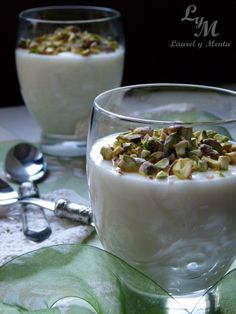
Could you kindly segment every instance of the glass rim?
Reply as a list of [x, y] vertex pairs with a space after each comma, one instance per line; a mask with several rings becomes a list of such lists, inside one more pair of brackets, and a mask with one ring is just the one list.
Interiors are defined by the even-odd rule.
[[188, 89], [193, 88], [205, 91], [218, 92], [230, 95], [236, 96], [236, 91], [219, 87], [210, 86], [204, 85], [191, 84], [173, 83], [152, 83], [148, 84], [131, 85], [115, 88], [104, 92], [98, 95], [94, 100], [94, 108], [106, 115], [112, 118], [117, 119], [128, 122], [134, 123], [134, 122], [138, 123], [147, 124], [166, 125], [167, 126], [171, 124], [176, 124], [184, 126], [203, 125], [218, 125], [227, 124], [231, 123], [236, 122], [236, 117], [235, 119], [219, 120], [210, 121], [208, 120], [199, 122], [199, 121], [186, 122], [182, 121], [158, 120], [146, 119], [138, 118], [130, 116], [127, 116], [113, 112], [103, 108], [99, 103], [100, 99], [105, 96], [113, 95], [126, 90], [130, 90], [134, 88], [161, 87], [177, 87], [184, 88]]
[[[19, 18], [20, 18], [29, 22], [36, 23], [34, 22], [41, 23], [62, 24], [80, 24], [111, 21], [111, 20], [119, 18], [121, 16], [119, 11], [111, 8], [99, 6], [77, 5], [59, 5], [57, 6], [53, 6], [37, 7], [24, 10], [19, 13]], [[64, 10], [62, 9], [72, 10], [74, 9], [87, 11], [92, 10], [100, 12], [107, 12], [112, 14], [109, 16], [97, 18], [82, 20], [73, 19], [67, 20], [59, 20], [61, 19], [56, 20], [44, 19], [36, 18], [28, 16], [26, 15], [35, 12], [55, 10]]]

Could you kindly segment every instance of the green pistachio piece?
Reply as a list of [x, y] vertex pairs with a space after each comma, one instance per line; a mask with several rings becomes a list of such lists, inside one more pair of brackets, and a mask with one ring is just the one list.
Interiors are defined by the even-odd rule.
[[198, 138], [200, 135], [201, 131], [198, 130], [198, 131], [193, 132], [193, 137], [198, 139]]
[[135, 128], [133, 131], [134, 135], [136, 133], [144, 135], [148, 134], [148, 135], [152, 136], [153, 134], [153, 130], [149, 127], [137, 127], [139, 128]]
[[134, 172], [138, 171], [138, 167], [139, 168], [134, 158], [130, 156], [126, 155], [122, 155], [119, 160], [117, 164], [118, 167], [125, 172]]
[[191, 144], [189, 145], [191, 149], [197, 149], [198, 147], [198, 143], [197, 138], [193, 137], [192, 137], [189, 143]]
[[219, 176], [224, 177], [225, 176], [223, 172], [221, 171], [216, 171], [216, 172]]
[[135, 161], [139, 168], [139, 166], [141, 166], [145, 161], [146, 163], [146, 160], [142, 158], [136, 157], [134, 157]]
[[168, 175], [165, 171], [161, 170], [161, 171], [157, 173], [156, 178], [157, 179], [165, 179], [169, 176]]
[[133, 133], [125, 135], [125, 138], [130, 142], [140, 142], [143, 137], [143, 136], [142, 134], [138, 134]]
[[227, 156], [220, 156], [219, 159], [220, 164], [220, 168], [223, 170], [228, 170], [229, 165], [230, 161], [230, 158]]
[[139, 147], [135, 147], [133, 150], [133, 152], [137, 154], [137, 156], [140, 156], [141, 158], [145, 158], [141, 156], [143, 150], [141, 146], [137, 146]]
[[214, 139], [221, 143], [223, 143], [229, 141], [229, 137], [228, 137], [224, 135], [219, 134], [215, 134], [213, 137]]
[[169, 160], [168, 158], [164, 158], [162, 159], [155, 164], [155, 166], [159, 169], [166, 169], [169, 165]]
[[124, 149], [120, 146], [118, 146], [113, 150], [112, 157], [114, 157], [118, 156], [124, 152]]
[[163, 158], [163, 152], [159, 151], [157, 152], [155, 152], [151, 154], [148, 160], [150, 162], [155, 164], [156, 163]]
[[112, 147], [104, 146], [103, 146], [100, 151], [101, 155], [102, 155], [104, 160], [111, 160], [113, 157], [113, 152], [111, 148]]
[[198, 161], [201, 160], [197, 157], [193, 159], [192, 157], [191, 159], [193, 162], [192, 168], [192, 172], [197, 171], [198, 171]]
[[215, 131], [211, 130], [207, 130], [206, 133], [207, 133], [207, 137], [210, 138], [214, 138], [214, 137], [217, 133]]
[[145, 141], [150, 139], [152, 137], [148, 134], [144, 134], [146, 135], [143, 137], [142, 143], [146, 142]]
[[203, 155], [202, 160], [205, 160], [207, 163], [209, 168], [213, 169], [214, 170], [220, 170], [221, 168], [221, 164], [219, 160], [216, 160], [206, 156], [204, 156]]
[[173, 174], [177, 176], [178, 178], [183, 179], [189, 179], [191, 178], [193, 162], [191, 159], [187, 158], [179, 158], [181, 159], [177, 159], [172, 168]]
[[163, 131], [165, 130], [161, 129], [160, 132], [159, 140], [162, 142], [164, 142], [166, 140], [167, 134]]
[[152, 153], [158, 151], [162, 151], [163, 147], [163, 144], [156, 139], [157, 138], [151, 137], [143, 141], [143, 145], [144, 149], [148, 150]]
[[126, 142], [129, 142], [128, 138], [126, 137], [131, 133], [127, 132], [129, 133], [125, 133], [118, 135], [116, 138], [116, 142], [117, 140], [118, 145], [120, 145]]
[[233, 150], [232, 144], [229, 142], [222, 142], [221, 145], [223, 149], [223, 151], [230, 152]]
[[119, 146], [122, 146], [122, 143], [116, 139], [113, 144], [112, 147], [115, 148]]
[[179, 128], [177, 132], [179, 135], [179, 136], [183, 137], [186, 141], [190, 142], [193, 134], [193, 132], [192, 128], [188, 127], [189, 128], [184, 127], [180, 127], [182, 128]]
[[208, 138], [206, 130], [202, 130], [201, 132], [200, 130], [200, 133], [198, 137], [198, 142], [202, 142], [203, 140]]
[[141, 158], [147, 159], [151, 154], [152, 153], [148, 150], [144, 149], [145, 150], [142, 150], [141, 154]]
[[231, 152], [227, 153], [224, 155], [227, 156], [230, 158], [230, 164], [236, 165], [236, 151]]
[[118, 142], [123, 144], [126, 143], [132, 143], [130, 142], [135, 143], [135, 142], [139, 143], [143, 136], [140, 134], [133, 134], [130, 130], [129, 132], [121, 134], [116, 138]]
[[206, 172], [208, 169], [208, 165], [206, 160], [199, 159], [197, 162], [197, 170], [201, 172]]
[[170, 133], [172, 134], [168, 135], [164, 143], [163, 152], [164, 150], [164, 156], [167, 157], [174, 151], [174, 146], [178, 141], [179, 137], [177, 133]]
[[79, 53], [83, 56], [89, 56], [90, 54], [90, 49], [85, 49], [83, 50]]
[[153, 130], [153, 137], [160, 138], [161, 136], [161, 132], [158, 130]]
[[144, 176], [154, 176], [156, 175], [158, 171], [157, 167], [151, 163], [147, 161], [146, 161], [140, 166], [139, 170], [139, 174], [143, 175]]
[[185, 140], [183, 140], [179, 142], [178, 143], [173, 145], [175, 149], [176, 155], [179, 157], [185, 157], [187, 154], [187, 150], [189, 146], [189, 141]]
[[200, 149], [199, 148], [197, 149], [191, 150], [189, 153], [189, 157], [192, 158], [197, 157], [201, 157], [202, 155], [202, 153]]
[[123, 143], [122, 147], [124, 150], [125, 151], [131, 150], [133, 146], [133, 143], [131, 143], [125, 142], [127, 143]]

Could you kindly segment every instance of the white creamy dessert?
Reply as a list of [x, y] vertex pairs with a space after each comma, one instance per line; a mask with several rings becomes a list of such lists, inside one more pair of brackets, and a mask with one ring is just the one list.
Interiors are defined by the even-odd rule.
[[228, 170], [220, 171], [209, 169], [203, 172], [193, 171], [188, 179], [181, 179], [177, 176], [172, 174], [162, 179], [149, 178], [138, 173], [119, 171], [112, 164], [111, 160], [104, 160], [100, 152], [102, 147], [108, 147], [114, 143], [116, 134], [97, 141], [92, 148], [89, 157], [89, 182], [91, 202], [98, 234], [105, 248], [124, 259], [134, 266], [141, 270], [174, 295], [181, 295], [203, 290], [211, 286], [226, 272], [233, 261], [235, 254], [236, 226], [236, 215], [235, 208], [236, 196], [235, 192], [236, 180], [236, 165], [229, 165]]
[[97, 54], [86, 57], [69, 52], [64, 52], [57, 55], [43, 55], [30, 53], [26, 50], [18, 48], [16, 51], [16, 63], [22, 94], [27, 107], [36, 118], [43, 130], [47, 134], [54, 134], [73, 135], [76, 131], [76, 125], [83, 125], [87, 135], [87, 121], [90, 114], [94, 98], [100, 93], [106, 90], [119, 86], [121, 82], [123, 69], [124, 49], [121, 47], [114, 52]]
[[[39, 50], [16, 48], [16, 65], [22, 94], [26, 105], [38, 122], [45, 134], [68, 135], [78, 135], [86, 140], [88, 122], [94, 98], [100, 93], [106, 90], [120, 86], [122, 77], [124, 57], [124, 48], [120, 46], [108, 52], [99, 50], [95, 53], [84, 54], [60, 50], [56, 53], [38, 53]], [[70, 36], [75, 34], [74, 30], [69, 32]], [[88, 32], [87, 36], [92, 35]]]

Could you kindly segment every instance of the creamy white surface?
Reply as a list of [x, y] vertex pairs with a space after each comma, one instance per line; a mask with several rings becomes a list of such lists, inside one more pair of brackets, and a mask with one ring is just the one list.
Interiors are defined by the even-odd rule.
[[100, 147], [112, 141], [111, 136], [97, 142], [91, 150], [89, 161], [89, 181], [91, 202], [94, 213], [98, 233], [101, 241], [106, 248], [123, 258], [150, 276], [160, 284], [174, 294], [182, 294], [207, 288], [224, 274], [233, 260], [236, 247], [236, 211], [235, 207], [236, 199], [235, 189], [236, 185], [236, 167], [230, 166], [229, 171], [224, 171], [224, 178], [212, 170], [205, 173], [194, 172], [192, 180], [181, 180], [173, 176], [165, 180], [152, 180], [133, 173], [119, 175], [112, 166], [110, 161], [104, 161], [100, 153]]
[[94, 98], [100, 93], [109, 89], [120, 86], [122, 77], [124, 56], [124, 49], [121, 47], [114, 52], [108, 53], [102, 53], [85, 57], [71, 53], [61, 53], [57, 55], [42, 55], [30, 53], [26, 50], [20, 49], [16, 49], [16, 63], [19, 80], [23, 97], [28, 108], [36, 119], [43, 130], [44, 134], [54, 134], [73, 135], [77, 133], [86, 137], [89, 117]]

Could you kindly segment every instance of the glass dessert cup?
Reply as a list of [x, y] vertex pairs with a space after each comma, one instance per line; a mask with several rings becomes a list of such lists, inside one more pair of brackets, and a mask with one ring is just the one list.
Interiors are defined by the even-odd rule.
[[[145, 85], [122, 87], [102, 93], [95, 99], [89, 134], [87, 155], [90, 198], [97, 232], [104, 248], [120, 257], [150, 277], [173, 296], [186, 303], [191, 311], [201, 296], [227, 273], [235, 259], [236, 245], [236, 215], [235, 211], [236, 157], [234, 142], [236, 137], [236, 92], [205, 86], [174, 84], [150, 84]], [[147, 161], [153, 165], [150, 169], [142, 166]], [[172, 141], [176, 134], [179, 140]], [[163, 160], [169, 162], [163, 166]], [[159, 169], [152, 172], [153, 167]]]
[[76, 156], [85, 155], [89, 119], [94, 98], [103, 91], [120, 86], [123, 72], [124, 50], [124, 42], [119, 12], [108, 8], [88, 6], [52, 6], [26, 10], [20, 13], [17, 44], [16, 49], [16, 66], [22, 95], [25, 103], [42, 130], [41, 145], [44, 152], [58, 156]]

